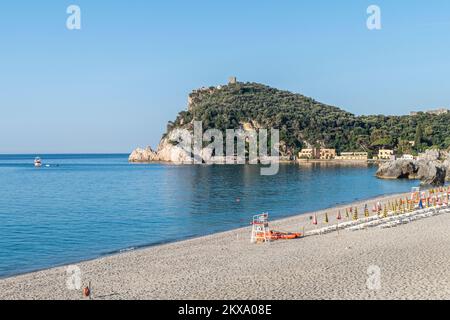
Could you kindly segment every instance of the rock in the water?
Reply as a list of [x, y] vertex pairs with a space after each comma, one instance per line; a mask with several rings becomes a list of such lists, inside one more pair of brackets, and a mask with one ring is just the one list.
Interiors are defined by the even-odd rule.
[[129, 162], [148, 162], [157, 161], [157, 155], [155, 151], [154, 151], [149, 147], [145, 148], [147, 149], [138, 148], [133, 151], [129, 157]]
[[[427, 150], [418, 157], [418, 161], [422, 163], [423, 169], [425, 172], [424, 176], [431, 176], [435, 175], [439, 176], [443, 174], [445, 175], [445, 180], [450, 181], [450, 154], [448, 151], [444, 151], [436, 149]], [[432, 170], [432, 173], [426, 172], [428, 170]], [[441, 177], [437, 178], [440, 182]], [[437, 170], [435, 174], [434, 170]]]
[[140, 162], [142, 163], [159, 161], [164, 162], [171, 162], [177, 164], [192, 163], [191, 151], [187, 148], [183, 148], [183, 142], [188, 144], [191, 139], [190, 134], [185, 130], [174, 129], [165, 137], [161, 141], [156, 152], [149, 147], [142, 149], [139, 148], [133, 151], [129, 158], [129, 162]]
[[415, 179], [418, 169], [415, 162], [416, 161], [399, 159], [400, 160], [390, 161], [382, 164], [379, 168], [376, 174], [377, 177], [385, 179], [400, 179], [404, 178]]
[[400, 159], [387, 162], [381, 165], [377, 171], [376, 176], [383, 179], [417, 179], [421, 180], [421, 183], [425, 185], [432, 185], [439, 186], [444, 184], [447, 173], [446, 167], [442, 162], [435, 160], [426, 160], [422, 158], [421, 160], [406, 160]]

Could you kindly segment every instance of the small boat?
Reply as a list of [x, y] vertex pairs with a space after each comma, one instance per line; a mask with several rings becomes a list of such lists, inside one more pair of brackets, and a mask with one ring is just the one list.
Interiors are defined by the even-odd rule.
[[38, 157], [36, 157], [34, 161], [34, 166], [36, 167], [40, 167], [42, 166], [42, 162], [40, 158]]

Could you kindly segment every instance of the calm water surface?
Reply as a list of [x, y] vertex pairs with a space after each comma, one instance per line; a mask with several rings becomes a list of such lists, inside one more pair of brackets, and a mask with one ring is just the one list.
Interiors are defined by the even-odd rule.
[[258, 166], [176, 166], [156, 164], [146, 165], [131, 165], [127, 163], [127, 155], [41, 155], [44, 163], [51, 167], [33, 168], [34, 155], [0, 155], [0, 277], [4, 277], [96, 257], [118, 251], [198, 236], [248, 225], [252, 215], [263, 212], [269, 212], [272, 219], [329, 207], [340, 204], [385, 194], [407, 191], [418, 182], [404, 181], [382, 181], [374, 177], [376, 167], [314, 166], [281, 165], [279, 174], [275, 176], [260, 176]]

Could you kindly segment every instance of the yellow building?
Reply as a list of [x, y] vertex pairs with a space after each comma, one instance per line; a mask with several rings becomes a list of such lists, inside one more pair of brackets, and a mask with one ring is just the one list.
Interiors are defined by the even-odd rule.
[[299, 151], [298, 158], [301, 159], [315, 159], [316, 157], [316, 149], [312, 149], [313, 148], [309, 149], [302, 149], [300, 153]]
[[385, 160], [391, 160], [394, 156], [394, 151], [389, 149], [380, 149], [378, 155], [378, 159]]
[[366, 152], [343, 152], [340, 154], [341, 155], [336, 157], [337, 160], [345, 160], [349, 161], [354, 160], [363, 161], [367, 161], [368, 159], [368, 153]]
[[333, 159], [336, 157], [336, 153], [335, 149], [329, 149], [323, 148], [325, 149], [313, 148], [309, 148], [307, 149], [302, 149], [300, 153], [299, 151], [298, 158], [301, 159], [312, 159], [329, 160]]
[[336, 150], [334, 149], [320, 149], [320, 159], [323, 160], [330, 160], [335, 158], [336, 156]]

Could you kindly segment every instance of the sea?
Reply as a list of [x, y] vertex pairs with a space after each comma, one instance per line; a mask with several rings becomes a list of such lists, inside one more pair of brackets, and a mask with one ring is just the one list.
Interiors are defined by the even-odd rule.
[[[278, 174], [271, 176], [261, 176], [259, 165], [202, 165], [128, 164], [128, 154], [43, 154], [39, 155], [0, 155], [0, 278], [74, 263], [120, 252], [196, 237], [249, 225], [253, 215], [265, 212], [269, 213], [270, 219], [278, 219], [382, 195], [408, 191], [419, 184], [415, 181], [401, 180], [380, 180], [375, 177], [376, 166], [358, 166], [313, 164], [307, 165], [281, 164]], [[33, 162], [36, 156], [42, 157], [43, 167], [35, 168]]]

